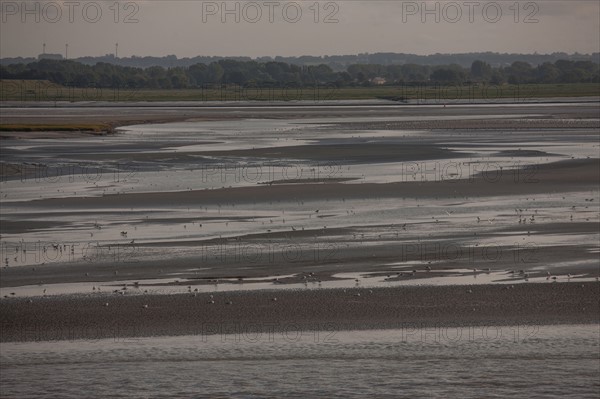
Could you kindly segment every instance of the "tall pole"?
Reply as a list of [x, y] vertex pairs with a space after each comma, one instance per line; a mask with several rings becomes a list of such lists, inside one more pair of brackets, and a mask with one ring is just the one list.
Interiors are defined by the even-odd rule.
[[115, 58], [118, 58], [118, 43], [115, 43]]
[[69, 47], [68, 43], [66, 44], [65, 45], [65, 59], [68, 59], [68, 45]]
[[43, 43], [43, 53], [41, 54], [45, 54], [46, 52], [46, 43]]

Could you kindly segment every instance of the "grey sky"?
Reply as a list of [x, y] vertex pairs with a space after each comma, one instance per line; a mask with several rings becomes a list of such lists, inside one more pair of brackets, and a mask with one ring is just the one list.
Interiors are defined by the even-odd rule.
[[[27, 1], [27, 10], [23, 9], [21, 1], [2, 1], [0, 36], [0, 57], [34, 56], [42, 52], [42, 43], [46, 43], [46, 52], [64, 54], [65, 43], [69, 43], [69, 57], [111, 54], [119, 42], [119, 56], [176, 54], [179, 58], [200, 55], [220, 55], [269, 56], [354, 54], [368, 52], [398, 52], [422, 54], [485, 51], [527, 53], [548, 53], [558, 51], [588, 53], [600, 51], [600, 1], [558, 0], [530, 2], [500, 1], [426, 1], [426, 8], [434, 12], [427, 14], [422, 1], [379, 1], [345, 0], [332, 2], [311, 0], [283, 1], [227, 1], [226, 6], [232, 13], [223, 15], [222, 1], [212, 2], [193, 0], [157, 0], [119, 1], [115, 8], [115, 1]], [[301, 5], [302, 15], [298, 14], [297, 4]]]

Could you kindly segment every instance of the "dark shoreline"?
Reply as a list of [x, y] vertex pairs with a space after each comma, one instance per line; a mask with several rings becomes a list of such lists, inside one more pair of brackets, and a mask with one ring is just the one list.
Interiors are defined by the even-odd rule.
[[535, 325], [572, 324], [600, 324], [600, 282], [562, 283], [501, 285], [401, 287], [393, 288], [314, 289], [308, 290], [215, 292], [213, 299], [207, 294], [145, 295], [67, 295], [58, 297], [28, 298], [11, 298], [0, 301], [0, 342], [15, 342], [113, 338], [117, 339], [159, 336], [232, 334], [260, 332], [362, 330], [396, 328]]

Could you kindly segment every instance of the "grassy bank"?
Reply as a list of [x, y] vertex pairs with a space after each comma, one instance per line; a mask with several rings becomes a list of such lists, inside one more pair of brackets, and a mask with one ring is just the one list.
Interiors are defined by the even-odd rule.
[[457, 100], [478, 102], [502, 99], [517, 102], [538, 98], [559, 97], [577, 97], [600, 96], [600, 83], [581, 84], [558, 84], [492, 85], [471, 83], [460, 85], [420, 85], [357, 87], [344, 87], [340, 88], [324, 85], [308, 87], [291, 87], [283, 88], [228, 85], [212, 85], [201, 88], [189, 89], [172, 89], [164, 90], [121, 88], [100, 88], [94, 87], [82, 88], [61, 86], [47, 81], [21, 80], [0, 80], [0, 100], [7, 101], [37, 102], [42, 101], [69, 101], [73, 102], [92, 101], [301, 101], [361, 100], [378, 99], [387, 99], [401, 102], [405, 101], [436, 100], [441, 102]]
[[59, 132], [84, 132], [103, 133], [112, 131], [112, 127], [107, 124], [0, 124], [0, 132], [46, 132], [50, 131]]

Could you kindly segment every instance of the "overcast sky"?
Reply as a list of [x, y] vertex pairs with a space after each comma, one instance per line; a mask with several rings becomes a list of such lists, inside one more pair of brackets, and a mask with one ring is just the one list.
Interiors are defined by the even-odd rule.
[[523, 53], [549, 53], [558, 51], [587, 53], [600, 52], [600, 2], [593, 0], [553, 0], [532, 2], [522, 1], [515, 8], [515, 1], [427, 1], [424, 8], [421, 1], [380, 1], [346, 0], [329, 2], [312, 0], [282, 1], [228, 1], [224, 8], [221, 1], [213, 2], [194, 0], [165, 0], [119, 1], [115, 8], [115, 1], [26, 1], [27, 7], [22, 7], [22, 1], [1, 1], [0, 57], [35, 56], [42, 52], [42, 44], [46, 42], [46, 53], [63, 53], [68, 42], [69, 57], [92, 56], [114, 53], [118, 41], [118, 56], [144, 55], [190, 57], [198, 55], [287, 56], [397, 52], [423, 54], [489, 51]]

